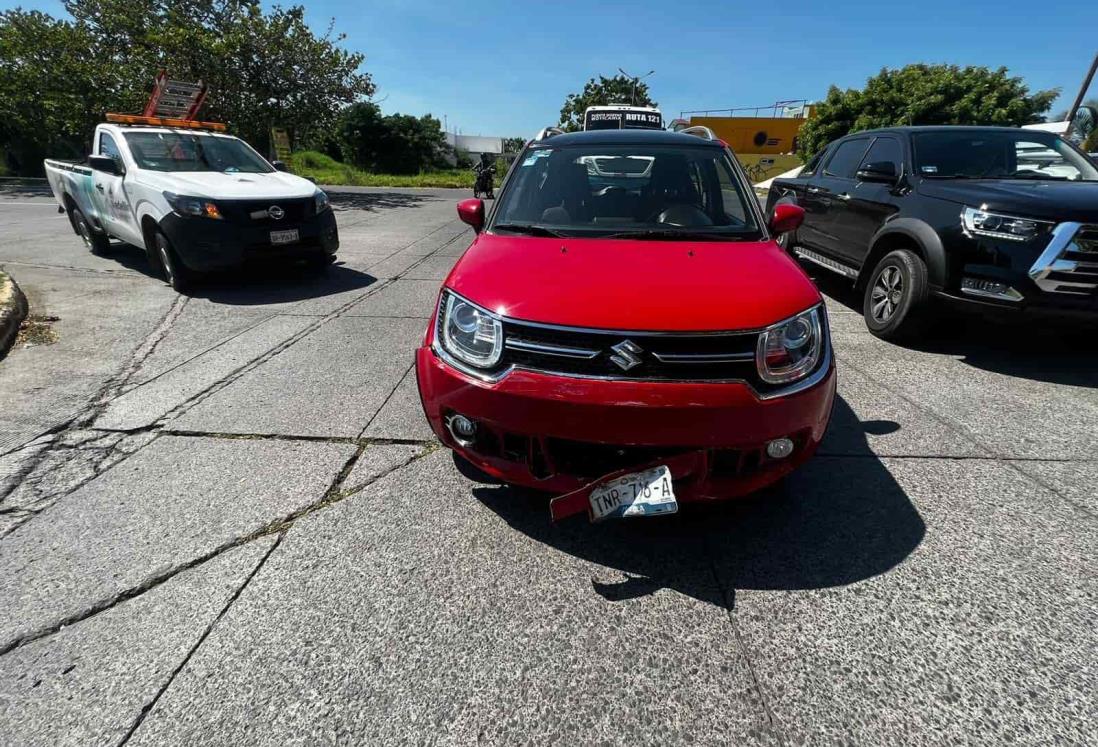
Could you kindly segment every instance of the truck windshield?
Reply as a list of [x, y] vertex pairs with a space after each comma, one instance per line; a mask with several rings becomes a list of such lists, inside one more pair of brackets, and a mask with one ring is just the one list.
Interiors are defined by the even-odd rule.
[[273, 169], [269, 164], [244, 143], [236, 138], [173, 132], [125, 132], [125, 139], [139, 168], [167, 172], [271, 173]]
[[761, 229], [749, 201], [754, 199], [738, 176], [725, 150], [717, 147], [638, 145], [590, 145], [530, 148], [512, 169], [499, 201], [491, 231], [502, 234], [511, 233], [626, 238], [674, 239], [677, 235], [694, 240], [752, 240], [761, 237]]
[[936, 178], [1098, 181], [1098, 169], [1084, 156], [1055, 134], [1032, 130], [966, 130], [917, 132], [913, 136], [916, 171], [923, 177]]

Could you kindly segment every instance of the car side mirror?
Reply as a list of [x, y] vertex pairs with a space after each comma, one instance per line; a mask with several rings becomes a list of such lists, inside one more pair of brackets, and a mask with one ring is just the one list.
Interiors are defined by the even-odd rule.
[[776, 236], [796, 230], [802, 224], [805, 213], [803, 208], [793, 204], [783, 203], [775, 206], [769, 222], [770, 231]]
[[893, 184], [897, 181], [898, 176], [894, 162], [888, 161], [882, 161], [880, 162], [872, 162], [866, 164], [856, 172], [857, 179], [861, 181]]
[[483, 199], [468, 199], [462, 201], [457, 204], [457, 210], [460, 220], [469, 225], [478, 233], [483, 229], [485, 220], [485, 212]]
[[125, 171], [121, 164], [115, 158], [107, 156], [90, 156], [88, 160], [89, 167], [94, 170], [117, 176], [123, 176]]
[[277, 171], [290, 173], [289, 166], [283, 161], [279, 160], [275, 160], [271, 162], [272, 165]]

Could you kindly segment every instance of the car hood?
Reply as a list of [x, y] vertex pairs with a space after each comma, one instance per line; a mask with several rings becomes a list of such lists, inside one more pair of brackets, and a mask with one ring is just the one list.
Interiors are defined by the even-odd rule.
[[141, 180], [155, 188], [183, 195], [227, 200], [236, 199], [286, 199], [310, 197], [318, 189], [312, 182], [297, 176], [283, 172], [261, 173], [185, 172], [158, 172], [145, 170], [141, 174]]
[[987, 210], [1011, 213], [1054, 221], [1098, 222], [1098, 182], [1067, 181], [1007, 180], [941, 180], [923, 179], [918, 188], [920, 194], [974, 207], [986, 206]]
[[451, 272], [445, 285], [472, 301], [510, 318], [567, 326], [636, 331], [696, 331], [755, 329], [783, 320], [820, 302], [820, 295], [812, 282], [790, 257], [772, 242], [674, 242], [601, 239], [516, 237], [480, 234]]

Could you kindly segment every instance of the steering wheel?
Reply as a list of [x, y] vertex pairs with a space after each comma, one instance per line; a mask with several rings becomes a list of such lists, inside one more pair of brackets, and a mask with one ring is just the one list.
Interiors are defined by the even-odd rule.
[[677, 204], [652, 214], [647, 218], [646, 222], [682, 227], [713, 226], [713, 221], [706, 213], [696, 206], [687, 204]]

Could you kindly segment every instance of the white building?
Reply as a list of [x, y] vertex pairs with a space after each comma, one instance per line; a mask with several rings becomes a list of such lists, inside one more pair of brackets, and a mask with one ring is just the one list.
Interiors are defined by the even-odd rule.
[[[462, 151], [467, 153], [475, 160], [479, 159], [481, 153], [487, 153], [493, 157], [502, 155], [504, 148], [503, 138], [497, 137], [462, 135], [446, 132], [445, 137], [447, 142], [455, 151]], [[455, 162], [454, 157], [450, 156], [451, 163]]]

